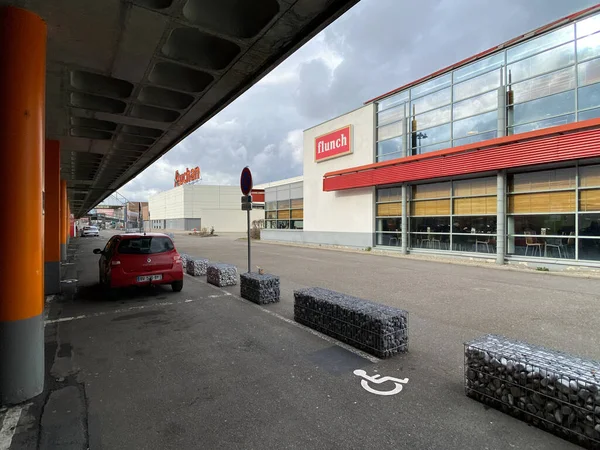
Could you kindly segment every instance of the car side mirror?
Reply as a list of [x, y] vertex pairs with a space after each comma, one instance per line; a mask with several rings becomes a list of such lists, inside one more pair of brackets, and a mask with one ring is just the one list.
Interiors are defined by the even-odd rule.
[[104, 252], [101, 249], [97, 248], [93, 250], [93, 253], [96, 254], [101, 254]]

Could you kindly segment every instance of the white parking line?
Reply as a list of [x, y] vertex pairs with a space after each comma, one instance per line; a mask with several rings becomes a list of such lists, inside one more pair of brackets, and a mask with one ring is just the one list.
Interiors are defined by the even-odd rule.
[[51, 324], [98, 317], [113, 314], [117, 314], [131, 311], [151, 308], [159, 306], [167, 306], [195, 302], [203, 299], [204, 298], [215, 298], [228, 296], [231, 294], [227, 293], [224, 295], [220, 295], [216, 296], [212, 295], [197, 299], [188, 299], [181, 301], [151, 303], [153, 304], [135, 306], [107, 311], [99, 312], [86, 315], [82, 315], [66, 317], [62, 317], [57, 319], [48, 320], [44, 321], [46, 325]]
[[259, 309], [264, 312], [285, 322], [303, 330], [328, 342], [342, 348], [374, 363], [378, 363], [382, 360], [378, 358], [344, 343], [303, 325], [296, 322], [277, 313], [267, 309], [261, 306], [248, 301], [236, 295], [226, 291], [223, 289], [208, 283], [206, 283], [190, 275], [184, 274], [189, 278], [195, 281], [209, 286], [225, 294], [225, 296], [230, 296], [235, 298], [239, 301]]
[[0, 431], [0, 450], [7, 450], [11, 447], [12, 440], [16, 430], [17, 425], [21, 416], [22, 410], [29, 405], [23, 406], [16, 406], [7, 410], [4, 417]]

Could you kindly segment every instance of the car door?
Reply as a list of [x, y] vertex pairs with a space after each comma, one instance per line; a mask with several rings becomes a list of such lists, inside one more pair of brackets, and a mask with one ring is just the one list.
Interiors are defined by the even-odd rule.
[[108, 268], [110, 267], [110, 261], [114, 253], [114, 250], [118, 244], [119, 238], [118, 236], [114, 236], [109, 239], [104, 249], [101, 256], [99, 262], [100, 273], [102, 274], [102, 279], [106, 279], [105, 278], [108, 272]]

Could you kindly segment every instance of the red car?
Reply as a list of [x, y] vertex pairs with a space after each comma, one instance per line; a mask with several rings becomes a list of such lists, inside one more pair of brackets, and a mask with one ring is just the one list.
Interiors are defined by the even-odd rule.
[[175, 292], [181, 291], [183, 286], [183, 273], [182, 260], [169, 236], [159, 233], [133, 233], [131, 234], [121, 234], [111, 237], [104, 249], [94, 249], [92, 253], [101, 255], [99, 262], [99, 274], [100, 284], [107, 288], [117, 288], [131, 286], [146, 286], [152, 284], [170, 284]]

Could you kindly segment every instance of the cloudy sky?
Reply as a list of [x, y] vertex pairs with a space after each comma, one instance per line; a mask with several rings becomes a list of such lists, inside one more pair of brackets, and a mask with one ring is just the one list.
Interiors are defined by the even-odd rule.
[[246, 93], [119, 191], [132, 201], [146, 201], [149, 195], [172, 188], [174, 171], [200, 166], [204, 184], [237, 184], [241, 169], [248, 164], [252, 170], [256, 184], [301, 175], [302, 171], [302, 130], [360, 106], [365, 101], [552, 21], [595, 4], [595, 0], [434, 0], [361, 0], [358, 4], [303, 47]]

